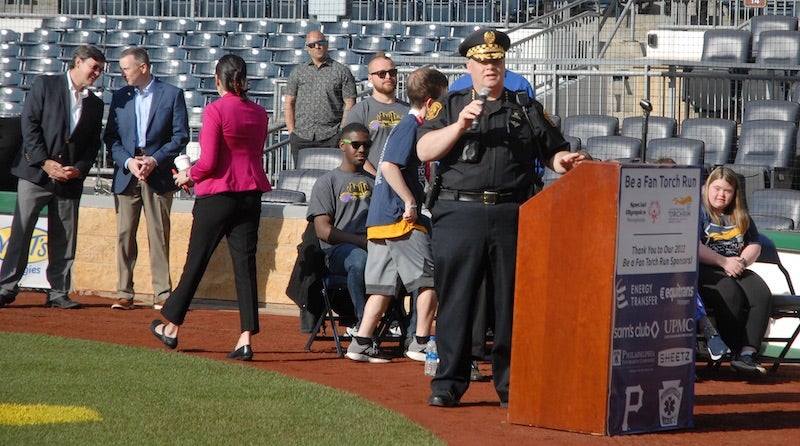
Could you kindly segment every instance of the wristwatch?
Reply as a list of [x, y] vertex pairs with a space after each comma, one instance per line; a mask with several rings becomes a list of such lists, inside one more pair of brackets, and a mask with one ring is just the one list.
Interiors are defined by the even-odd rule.
[[740, 258], [739, 261], [746, 269], [748, 265], [746, 260], [744, 258]]

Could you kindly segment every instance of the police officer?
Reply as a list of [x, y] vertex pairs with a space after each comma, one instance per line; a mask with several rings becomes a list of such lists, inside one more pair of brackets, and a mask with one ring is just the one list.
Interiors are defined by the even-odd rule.
[[436, 333], [440, 362], [437, 373], [431, 383], [432, 393], [428, 402], [432, 406], [450, 407], [458, 405], [470, 382], [471, 348], [471, 329], [477, 291], [485, 273], [487, 290], [494, 298], [495, 329], [492, 356], [494, 383], [502, 406], [506, 408], [508, 400], [511, 336], [518, 216], [518, 207], [532, 195], [534, 180], [534, 161], [537, 156], [549, 167], [562, 174], [584, 159], [580, 154], [568, 152], [568, 144], [546, 115], [541, 104], [504, 88], [505, 54], [510, 45], [510, 37], [499, 31], [480, 29], [469, 35], [459, 47], [460, 55], [467, 57], [466, 67], [473, 80], [472, 88], [451, 92], [431, 105], [419, 134], [418, 155], [425, 162], [438, 160], [442, 184], [438, 200], [432, 211], [433, 223], [432, 240], [434, 255], [436, 289], [440, 299]]

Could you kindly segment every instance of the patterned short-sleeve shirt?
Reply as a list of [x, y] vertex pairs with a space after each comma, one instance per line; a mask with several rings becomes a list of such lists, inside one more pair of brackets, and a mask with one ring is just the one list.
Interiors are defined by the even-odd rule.
[[333, 136], [339, 131], [344, 111], [344, 99], [354, 99], [356, 95], [355, 81], [352, 72], [342, 64], [329, 58], [319, 68], [311, 61], [296, 68], [291, 72], [287, 84], [286, 91], [287, 95], [296, 97], [295, 108], [295, 134], [301, 138], [312, 141], [328, 139]]

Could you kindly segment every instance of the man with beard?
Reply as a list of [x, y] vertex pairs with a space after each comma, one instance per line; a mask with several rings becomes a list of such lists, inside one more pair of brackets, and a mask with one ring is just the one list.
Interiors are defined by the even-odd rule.
[[368, 64], [369, 80], [373, 87], [372, 95], [363, 99], [353, 107], [347, 115], [346, 124], [357, 122], [364, 124], [369, 130], [374, 149], [370, 153], [369, 159], [363, 168], [375, 176], [377, 173], [377, 167], [382, 154], [386, 139], [393, 128], [407, 115], [410, 108], [408, 103], [400, 100], [396, 97], [396, 89], [398, 81], [398, 72], [393, 61], [380, 51]]

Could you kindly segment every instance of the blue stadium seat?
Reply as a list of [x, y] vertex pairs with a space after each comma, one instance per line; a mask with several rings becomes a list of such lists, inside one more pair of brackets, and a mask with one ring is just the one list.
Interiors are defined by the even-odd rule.
[[20, 52], [20, 46], [16, 43], [0, 43], [0, 57], [15, 57], [19, 56]]
[[682, 121], [681, 125], [680, 136], [683, 138], [695, 139], [703, 141], [704, 145], [704, 161], [707, 166], [711, 167], [728, 163], [734, 149], [737, 123], [733, 120], [717, 118], [691, 118]]
[[379, 37], [393, 39], [395, 40], [406, 36], [406, 27], [400, 23], [394, 22], [383, 22], [381, 23], [369, 23], [364, 26], [364, 32], [361, 38], [372, 37]]
[[23, 47], [19, 56], [20, 60], [26, 60], [44, 58], [59, 58], [62, 56], [63, 50], [61, 46], [57, 44], [42, 44], [38, 45], [32, 45]]
[[657, 138], [648, 141], [646, 157], [649, 160], [670, 159], [680, 165], [704, 166], [704, 143], [700, 140], [677, 137], [666, 137], [664, 138]]
[[[200, 78], [209, 77], [214, 77], [216, 70], [216, 65], [218, 61], [217, 59], [200, 62], [196, 62], [192, 64], [193, 66], [192, 71], [193, 75]], [[248, 77], [251, 75], [248, 69]]]
[[243, 21], [241, 25], [241, 32], [258, 34], [265, 35], [265, 36], [277, 33], [279, 29], [279, 23], [275, 21], [265, 20], [259, 20], [255, 21]]
[[[154, 32], [158, 30], [159, 23], [155, 19], [148, 17], [135, 17], [131, 18], [120, 19], [119, 30], [135, 33], [141, 33]], [[158, 14], [146, 14], [149, 15], [160, 15]], [[141, 1], [136, 3], [142, 3]]]
[[194, 76], [186, 74], [178, 74], [180, 75], [175, 75], [159, 77], [160, 80], [164, 82], [186, 90], [196, 90], [200, 88], [200, 79]]
[[183, 47], [187, 49], [217, 48], [221, 48], [225, 38], [221, 35], [203, 32], [191, 34], [186, 36], [184, 40]]
[[75, 18], [67, 16], [57, 16], [55, 17], [46, 17], [42, 19], [41, 28], [45, 29], [66, 31], [67, 30], [73, 30], [77, 28], [79, 24], [79, 20]]
[[343, 64], [347, 65], [354, 64], [358, 64], [362, 62], [362, 56], [356, 53], [349, 50], [338, 50], [329, 52], [329, 56], [333, 59]]
[[223, 48], [228, 49], [255, 48], [262, 48], [265, 44], [265, 36], [262, 34], [258, 34], [237, 32], [227, 36], [224, 43]]
[[351, 51], [355, 53], [362, 54], [374, 53], [379, 51], [388, 52], [392, 50], [393, 41], [383, 37], [369, 36], [364, 36], [362, 37], [355, 37], [353, 40]]
[[298, 20], [300, 21], [285, 22], [281, 24], [280, 31], [281, 35], [287, 35], [301, 36], [304, 40], [304, 36], [310, 31], [313, 30], [318, 29], [318, 26], [306, 20]]
[[341, 37], [350, 37], [361, 34], [362, 26], [359, 24], [348, 21], [340, 21], [336, 22], [327, 22], [322, 24], [321, 30], [326, 37], [338, 36]]
[[430, 39], [424, 38], [408, 38], [396, 42], [392, 51], [397, 54], [402, 55], [416, 55], [420, 56], [432, 53], [436, 50], [436, 43]]
[[[184, 17], [184, 18], [172, 19], [165, 19], [160, 21], [158, 30], [164, 32], [172, 32], [181, 34], [185, 34], [196, 31], [197, 27], [197, 23], [193, 20], [185, 18], [191, 15], [188, 12], [184, 14], [174, 14], [170, 10], [166, 9], [170, 6], [174, 6], [175, 3], [182, 3], [168, 0], [165, 3], [165, 12], [169, 15], [179, 17]], [[189, 2], [184, 2], [188, 4]]]
[[184, 49], [180, 48], [172, 47], [159, 47], [157, 48], [148, 48], [148, 54], [151, 62], [161, 61], [176, 60], [187, 60], [188, 51]]
[[152, 62], [152, 73], [158, 76], [166, 76], [182, 74], [190, 74], [191, 70], [191, 66], [188, 62], [180, 60], [171, 60], [165, 61]]
[[197, 23], [197, 31], [199, 32], [225, 35], [237, 31], [238, 25], [235, 21], [223, 19], [216, 19], [214, 20], [199, 20]]
[[120, 30], [106, 33], [105, 45], [110, 47], [127, 46], [137, 46], [141, 44], [143, 37], [141, 34], [134, 32]]
[[176, 47], [181, 47], [182, 45], [184, 36], [175, 32], [164, 32], [160, 31], [155, 33], [145, 35], [143, 39], [142, 46], [149, 48]]
[[91, 18], [87, 18], [81, 19], [79, 29], [85, 30], [104, 31], [113, 30], [118, 29], [119, 24], [119, 20], [114, 18], [106, 17], [95, 17]]
[[31, 45], [56, 43], [60, 38], [60, 33], [55, 30], [41, 29], [41, 28], [33, 31], [23, 32], [19, 41], [19, 44], [23, 46]]
[[17, 32], [9, 29], [0, 29], [0, 43], [5, 43], [16, 42], [20, 39], [21, 35]]
[[289, 35], [280, 34], [276, 35], [268, 36], [264, 49], [276, 50], [299, 49], [305, 48], [305, 37], [302, 35]]
[[14, 117], [19, 116], [22, 112], [23, 107], [21, 104], [9, 102], [0, 102], [0, 117]]
[[202, 62], [214, 61], [215, 62], [221, 57], [228, 52], [224, 50], [219, 48], [212, 47], [208, 48], [196, 48], [188, 50], [186, 60], [193, 63]]
[[[3, 86], [0, 90], [0, 101], [7, 102], [19, 103], [23, 103], [25, 96], [25, 91], [19, 88], [8, 86]], [[2, 82], [1, 79], [5, 76], [0, 76], [0, 82]], [[5, 84], [0, 83], [1, 86]]]
[[248, 77], [252, 79], [276, 77], [280, 77], [281, 67], [270, 62], [251, 62], [247, 64], [247, 69]]
[[309, 58], [304, 50], [296, 49], [288, 49], [290, 50], [273, 51], [272, 63], [279, 66], [284, 65], [296, 65], [305, 61]]
[[79, 31], [72, 31], [64, 33], [59, 43], [64, 47], [71, 47], [83, 45], [92, 45], [96, 46], [99, 45], [102, 39], [102, 35], [98, 32], [81, 30]]
[[264, 49], [254, 48], [249, 48], [247, 49], [231, 50], [230, 53], [240, 56], [246, 63], [255, 62], [271, 62], [273, 55], [272, 51]]

